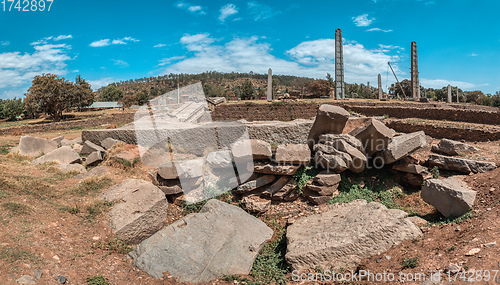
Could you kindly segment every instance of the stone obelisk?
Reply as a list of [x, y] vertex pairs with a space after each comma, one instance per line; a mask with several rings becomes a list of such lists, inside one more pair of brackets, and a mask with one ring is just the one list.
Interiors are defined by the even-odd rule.
[[448, 86], [448, 92], [447, 101], [448, 103], [452, 103], [452, 89], [450, 83]]
[[343, 52], [342, 33], [341, 29], [337, 29], [335, 35], [335, 95], [336, 99], [345, 99], [344, 76]]
[[267, 95], [267, 101], [271, 102], [273, 99], [272, 81], [272, 70], [273, 69], [269, 68], [268, 73], [268, 78]]
[[383, 94], [382, 83], [381, 74], [378, 74], [378, 99], [381, 100], [383, 99]]

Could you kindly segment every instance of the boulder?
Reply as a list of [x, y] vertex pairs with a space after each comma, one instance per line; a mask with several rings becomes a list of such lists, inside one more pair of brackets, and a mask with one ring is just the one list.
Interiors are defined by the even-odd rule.
[[442, 139], [439, 143], [438, 145], [433, 145], [432, 147], [432, 151], [448, 155], [455, 155], [471, 153], [477, 152], [478, 150], [476, 147], [460, 142], [448, 139]]
[[287, 176], [282, 176], [273, 183], [265, 190], [262, 192], [261, 196], [264, 197], [269, 198], [271, 197], [286, 185], [292, 178], [293, 177]]
[[[310, 187], [312, 185], [309, 185], [303, 189], [303, 195], [311, 202], [316, 205], [323, 205], [325, 204], [336, 196], [338, 195], [338, 191], [333, 192], [331, 195], [322, 195], [317, 192], [313, 191]], [[319, 186], [321, 188], [333, 188], [335, 187], [331, 187]]]
[[329, 269], [337, 270], [341, 268], [345, 270], [355, 269], [361, 260], [384, 252], [406, 240], [412, 240], [422, 235], [421, 231], [407, 218], [408, 214], [400, 210], [388, 209], [382, 204], [375, 202], [368, 203], [364, 200], [355, 200], [354, 202], [329, 205], [326, 212], [302, 218], [294, 222], [287, 230], [287, 252], [285, 256], [287, 262], [293, 270], [305, 271], [319, 268], [324, 270]]
[[202, 157], [198, 159], [186, 160], [183, 161], [167, 162], [161, 165], [158, 170], [158, 175], [164, 179], [177, 179], [179, 178], [184, 179], [197, 178], [203, 176], [203, 167], [204, 161]]
[[323, 171], [316, 176], [314, 177], [313, 182], [318, 185], [323, 186], [333, 186], [338, 185], [341, 181], [341, 175], [339, 174], [332, 174], [325, 171]]
[[157, 174], [164, 179], [178, 179], [179, 177], [178, 172], [177, 174], [177, 169], [174, 164], [175, 163], [169, 162], [167, 162], [159, 166]]
[[242, 206], [249, 212], [256, 213], [262, 213], [266, 212], [269, 208], [271, 204], [270, 200], [261, 199], [256, 196], [246, 196], [248, 197], [244, 197], [241, 201]]
[[73, 171], [75, 172], [82, 173], [86, 173], [87, 171], [85, 167], [83, 165], [79, 164], [59, 164], [55, 166], [55, 167], [59, 169], [64, 173]]
[[98, 151], [96, 151], [92, 153], [87, 157], [85, 162], [86, 166], [94, 166], [100, 163], [104, 160], [104, 156], [102, 152]]
[[81, 153], [81, 151], [83, 148], [83, 146], [79, 144], [75, 144], [73, 145], [72, 146], [73, 150], [75, 150], [75, 152], [80, 153]]
[[61, 146], [72, 146], [73, 143], [71, 142], [73, 141], [65, 138], [61, 140], [60, 145]]
[[86, 155], [90, 154], [95, 151], [98, 151], [105, 152], [105, 149], [89, 141], [85, 141], [82, 148], [80, 152], [81, 155]]
[[308, 183], [306, 187], [307, 187], [307, 189], [320, 196], [337, 196], [338, 194], [338, 185], [340, 184], [330, 185], [332, 186], [321, 185], [317, 185], [313, 183]]
[[135, 179], [126, 179], [123, 183], [113, 186], [100, 195], [100, 199], [112, 202], [118, 202], [112, 208], [108, 214], [111, 226], [113, 230], [119, 238], [125, 242], [135, 244], [139, 243], [161, 229], [167, 218], [167, 213], [168, 203], [164, 193], [157, 187], [147, 181]]
[[284, 145], [279, 145], [276, 150], [275, 159], [277, 163], [282, 164], [288, 164], [307, 165], [310, 163], [311, 157], [311, 151], [307, 144], [288, 144]]
[[346, 123], [346, 124], [343, 131], [344, 134], [348, 134], [349, 133], [355, 129], [359, 127], [363, 127], [365, 125], [370, 121], [371, 117], [353, 117], [351, 116]]
[[101, 141], [101, 146], [105, 149], [107, 150], [112, 148], [112, 147], [118, 143], [122, 142], [122, 141], [111, 138], [107, 138]]
[[386, 148], [395, 134], [395, 131], [391, 129], [386, 126], [381, 122], [377, 120], [372, 118], [365, 126], [353, 130], [350, 134], [360, 140], [363, 146], [366, 153], [370, 156], [374, 154], [375, 152], [380, 151]]
[[362, 144], [360, 140], [349, 134], [324, 134], [319, 136], [319, 143], [324, 144], [332, 145], [335, 148], [341, 150], [340, 147], [343, 147], [339, 144], [342, 142], [346, 142], [357, 149], [362, 152], [364, 152], [364, 149]]
[[422, 189], [421, 196], [423, 200], [433, 206], [446, 217], [455, 217], [463, 215], [471, 209], [474, 203], [476, 196], [476, 191], [474, 191], [464, 182], [458, 177], [454, 176], [446, 179], [430, 179], [426, 181]]
[[342, 108], [337, 106], [326, 104], [324, 104], [319, 107], [317, 115], [312, 127], [309, 133], [308, 138], [308, 144], [311, 150], [318, 141], [320, 134], [341, 134], [349, 118], [349, 112]]
[[182, 193], [183, 193], [183, 189], [181, 188], [180, 181], [178, 185], [168, 186], [158, 186], [159, 189], [162, 190], [163, 193], [168, 196], [172, 195], [176, 195]]
[[398, 171], [422, 176], [422, 179], [428, 179], [432, 178], [432, 174], [429, 172], [428, 168], [420, 165], [407, 163], [401, 163], [393, 165], [392, 169]]
[[495, 163], [491, 162], [466, 159], [432, 154], [429, 157], [428, 163], [430, 168], [436, 166], [441, 169], [460, 172], [468, 174], [471, 172], [476, 173], [481, 173], [493, 170], [497, 167]]
[[227, 150], [221, 150], [217, 151], [211, 152], [207, 155], [206, 160], [207, 164], [212, 168], [218, 169], [225, 168], [232, 168], [233, 166], [232, 162], [233, 162], [231, 151]]
[[331, 153], [327, 153], [316, 147], [320, 145], [315, 145], [315, 149], [317, 149], [315, 155], [314, 159], [316, 167], [319, 168], [325, 169], [329, 172], [333, 172], [338, 173], [344, 172], [352, 162], [351, 158], [348, 154], [336, 150], [334, 151], [328, 151]]
[[255, 139], [251, 139], [250, 142], [253, 158], [255, 160], [262, 160], [269, 159], [272, 157], [272, 153], [271, 146], [268, 142], [261, 140]]
[[282, 175], [291, 176], [295, 174], [300, 166], [288, 165], [280, 165], [272, 164], [256, 165], [258, 164], [254, 165], [254, 172], [263, 174]]
[[107, 173], [109, 172], [109, 168], [105, 166], [98, 166], [85, 173], [80, 174], [74, 177], [77, 179], [81, 180], [86, 179], [90, 177], [99, 177], [103, 176]]
[[70, 147], [69, 146], [65, 146], [54, 150], [32, 161], [33, 164], [42, 164], [48, 162], [55, 161], [59, 163], [60, 164], [66, 164], [81, 163], [82, 161], [81, 157]]
[[265, 175], [253, 180], [249, 181], [243, 184], [242, 184], [236, 188], [235, 192], [239, 194], [247, 193], [260, 187], [267, 185], [271, 183], [275, 180], [275, 176], [273, 175]]
[[58, 145], [58, 147], [61, 147], [62, 145], [62, 141], [65, 139], [64, 136], [59, 136], [50, 140], [55, 141]]
[[36, 157], [41, 155], [46, 154], [58, 148], [58, 143], [54, 141], [30, 136], [22, 136], [19, 143], [18, 150], [19, 155], [24, 156]]
[[133, 259], [133, 264], [155, 278], [162, 278], [167, 271], [181, 282], [191, 282], [196, 283], [207, 282], [225, 275], [248, 275], [257, 256], [264, 245], [273, 236], [273, 231], [258, 219], [247, 213], [241, 208], [216, 200], [209, 200], [200, 212], [186, 216], [161, 230], [137, 246], [130, 254]]
[[364, 171], [366, 166], [367, 160], [367, 158], [364, 153], [359, 150], [355, 147], [345, 141], [342, 140], [338, 142], [338, 150], [346, 153], [351, 156], [351, 160], [348, 161], [348, 169], [355, 173], [360, 173]]
[[388, 144], [387, 148], [383, 151], [381, 155], [383, 158], [385, 164], [390, 164], [395, 162], [407, 156], [416, 150], [426, 146], [427, 144], [427, 140], [424, 132], [422, 131], [412, 133], [400, 135], [400, 136], [393, 137], [392, 141]]

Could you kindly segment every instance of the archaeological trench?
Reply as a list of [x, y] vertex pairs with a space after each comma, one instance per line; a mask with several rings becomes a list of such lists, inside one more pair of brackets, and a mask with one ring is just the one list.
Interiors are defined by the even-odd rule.
[[[389, 106], [312, 104], [292, 107], [286, 104], [234, 105], [223, 104], [212, 110], [212, 121], [206, 105], [192, 103], [173, 112], [153, 115], [146, 109], [136, 111], [134, 122], [117, 129], [84, 130], [80, 139], [70, 140], [61, 137], [51, 140], [24, 135], [13, 152], [36, 158], [34, 164], [56, 161], [62, 171], [75, 170], [81, 172], [76, 178], [82, 180], [107, 174], [106, 161], [127, 161], [131, 164], [141, 161], [149, 167], [149, 180], [129, 179], [104, 191], [98, 199], [115, 202], [108, 214], [109, 224], [118, 238], [135, 247], [129, 255], [133, 260], [133, 265], [155, 278], [161, 278], [167, 272], [182, 282], [205, 282], [229, 275], [248, 275], [259, 252], [273, 235], [273, 230], [257, 218], [273, 207], [302, 199], [307, 204], [321, 206], [322, 211], [289, 219], [287, 229], [286, 262], [294, 272], [309, 272], [319, 269], [355, 269], [362, 259], [381, 254], [405, 241], [417, 239], [423, 235], [420, 227], [428, 221], [396, 209], [389, 209], [380, 203], [357, 200], [347, 203], [329, 203], [340, 191], [339, 186], [346, 177], [360, 175], [368, 169], [397, 172], [402, 184], [417, 189], [424, 201], [433, 206], [446, 218], [464, 216], [474, 205], [477, 193], [462, 180], [467, 174], [493, 171], [497, 166], [493, 161], [465, 158], [466, 154], [477, 153], [478, 149], [461, 141], [459, 136], [468, 135], [468, 141], [498, 140], [498, 133], [468, 129], [457, 131], [419, 125], [391, 119], [405, 117], [428, 118], [498, 125], [498, 112], [484, 112], [480, 110], [463, 110], [459, 119], [454, 114], [461, 110], [446, 108], [439, 111], [428, 108], [400, 109]], [[179, 201], [187, 203], [205, 203], [199, 212], [188, 215], [165, 227], [168, 206]], [[433, 177], [432, 169], [454, 173], [446, 178]], [[229, 204], [216, 198], [228, 193], [236, 203]], [[297, 173], [311, 173], [307, 181], [298, 181]], [[425, 157], [413, 155], [423, 150], [430, 151]], [[128, 149], [118, 153], [112, 151], [118, 147]]]

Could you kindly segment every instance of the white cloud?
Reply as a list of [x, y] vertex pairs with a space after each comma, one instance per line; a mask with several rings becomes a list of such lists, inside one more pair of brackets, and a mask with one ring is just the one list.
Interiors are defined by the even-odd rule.
[[247, 3], [248, 8], [254, 20], [257, 21], [268, 19], [276, 15], [282, 13], [279, 11], [277, 11], [270, 6], [268, 5], [259, 3], [255, 1], [251, 1]]
[[175, 5], [178, 8], [186, 10], [194, 14], [198, 14], [202, 15], [206, 14], [203, 7], [199, 5], [192, 5], [186, 2], [181, 2], [183, 1], [179, 2]]
[[368, 14], [363, 14], [352, 18], [356, 26], [361, 27], [366, 27], [370, 25], [376, 19], [374, 18], [368, 18]]
[[457, 86], [463, 90], [468, 89], [472, 89], [476, 87], [478, 87], [478, 85], [472, 83], [460, 81], [447, 80], [443, 79], [432, 79], [420, 78], [420, 84], [425, 87], [430, 88], [434, 88], [436, 89], [441, 88], [448, 85], [449, 84], [452, 86]]
[[165, 44], [158, 44], [153, 47], [155, 48], [159, 48], [164, 47], [167, 45]]
[[114, 64], [115, 65], [116, 65], [120, 66], [125, 67], [129, 65], [128, 63], [122, 60], [113, 60]]
[[392, 29], [386, 30], [385, 30], [378, 28], [372, 28], [367, 30], [368, 32], [375, 31], [379, 31], [384, 32], [386, 33], [394, 31]]
[[[327, 72], [333, 74], [335, 69], [334, 64], [335, 53], [334, 48], [334, 39], [323, 39], [303, 42], [285, 53], [291, 58], [287, 60], [279, 58], [271, 54], [271, 48], [269, 44], [259, 42], [259, 37], [255, 36], [243, 39], [236, 38], [225, 44], [215, 44], [215, 40], [208, 34], [188, 35], [181, 38], [181, 43], [190, 51], [194, 53], [191, 57], [170, 59], [160, 62], [159, 66], [167, 66], [160, 74], [177, 73], [195, 73], [213, 70], [224, 72], [247, 72], [252, 71], [260, 73], [266, 73], [268, 68], [272, 68], [275, 74], [287, 74], [319, 78], [324, 78]], [[391, 55], [387, 52], [379, 50], [369, 50], [359, 43], [346, 41], [344, 48], [344, 55], [345, 77], [346, 82], [360, 82], [375, 81], [379, 73], [384, 74], [387, 68], [387, 62], [400, 60], [397, 55]], [[402, 74], [401, 70], [395, 67], [397, 73]]]
[[55, 37], [54, 40], [55, 41], [63, 40], [68, 39], [72, 39], [72, 35], [62, 35]]
[[100, 39], [102, 40], [92, 42], [89, 46], [94, 47], [102, 47], [111, 45], [115, 45], [119, 44], [121, 45], [125, 45], [129, 42], [138, 42], [140, 41], [136, 39], [131, 37], [125, 37], [121, 39], [116, 39], [112, 40], [108, 39]]
[[110, 40], [108, 39], [101, 39], [103, 40], [96, 41], [91, 43], [89, 46], [94, 47], [102, 47], [110, 45]]
[[0, 89], [8, 88], [11, 90], [14, 88], [27, 85], [31, 82], [34, 76], [44, 73], [53, 73], [61, 76], [67, 73], [66, 64], [71, 58], [68, 54], [71, 49], [71, 46], [66, 44], [43, 44], [32, 47], [36, 50], [32, 53], [22, 53], [18, 51], [12, 52], [0, 53]]
[[2, 46], [6, 46], [10, 45], [10, 42], [8, 41], [0, 41], [0, 45]]
[[222, 22], [224, 22], [226, 18], [237, 13], [238, 13], [238, 11], [235, 4], [227, 4], [220, 9], [220, 13], [219, 20]]
[[94, 91], [100, 88], [101, 87], [109, 85], [109, 84], [117, 81], [115, 78], [111, 77], [105, 77], [107, 78], [103, 78], [95, 80], [90, 80], [89, 83]]
[[471, 54], [468, 55], [472, 57], [476, 57], [479, 55], [475, 53], [471, 53]]
[[175, 56], [173, 57], [165, 58], [160, 60], [159, 64], [156, 66], [162, 66], [171, 64], [173, 62], [181, 60], [185, 58], [185, 56]]

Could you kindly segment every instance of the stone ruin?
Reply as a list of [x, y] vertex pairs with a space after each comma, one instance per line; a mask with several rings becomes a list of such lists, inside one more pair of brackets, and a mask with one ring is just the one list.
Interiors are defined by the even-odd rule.
[[[495, 163], [461, 158], [454, 155], [478, 151], [473, 147], [459, 142], [444, 140], [432, 147], [433, 153], [425, 162], [412, 159], [411, 153], [423, 148], [430, 148], [431, 139], [423, 131], [407, 134], [398, 134], [376, 118], [353, 117], [344, 109], [330, 105], [320, 105], [315, 120], [298, 120], [290, 122], [209, 122], [193, 125], [205, 116], [198, 114], [206, 109], [191, 103], [180, 110], [162, 116], [149, 116], [150, 109], [138, 110], [138, 120], [133, 124], [119, 129], [83, 131], [81, 139], [70, 141], [61, 137], [51, 140], [24, 136], [14, 151], [20, 154], [34, 157], [46, 154], [34, 160], [34, 164], [56, 161], [61, 170], [83, 172], [75, 178], [103, 175], [109, 170], [100, 164], [107, 160], [118, 159], [132, 161], [140, 157], [145, 164], [151, 166], [150, 181], [128, 179], [101, 194], [100, 199], [116, 202], [108, 215], [111, 227], [119, 238], [129, 243], [138, 245], [130, 255], [134, 264], [155, 278], [160, 278], [167, 271], [183, 282], [205, 282], [228, 274], [248, 274], [258, 253], [273, 234], [272, 230], [258, 219], [247, 213], [265, 213], [272, 203], [287, 203], [303, 196], [313, 204], [325, 204], [338, 195], [342, 172], [362, 173], [366, 167], [391, 165], [392, 169], [399, 172], [410, 185], [423, 186], [421, 195], [424, 201], [436, 207], [445, 217], [458, 216], [468, 211], [474, 203], [475, 193], [456, 176], [446, 179], [432, 179], [428, 166], [464, 174], [490, 171], [496, 168]], [[286, 260], [294, 270], [306, 270], [318, 268], [354, 268], [361, 259], [381, 253], [406, 240], [414, 239], [422, 234], [403, 211], [388, 209], [379, 203], [357, 200], [351, 203], [328, 205], [325, 212], [300, 219], [288, 227]], [[194, 203], [215, 197], [229, 191], [240, 201], [243, 209], [214, 199], [210, 200], [199, 213], [189, 215], [163, 228], [169, 204], [179, 199]], [[293, 177], [301, 167], [314, 166], [320, 173], [300, 189]], [[115, 145], [136, 145], [136, 151], [125, 151], [109, 157]], [[83, 164], [96, 167], [88, 173]]]

